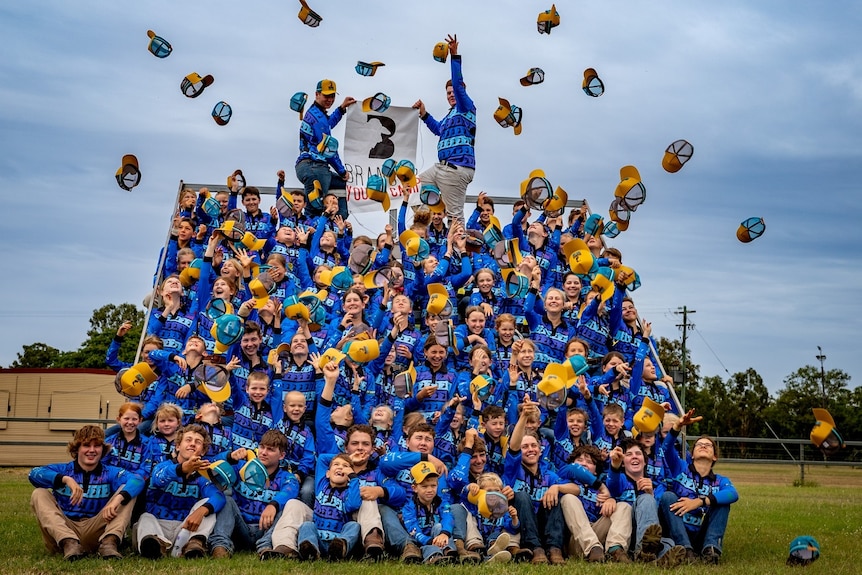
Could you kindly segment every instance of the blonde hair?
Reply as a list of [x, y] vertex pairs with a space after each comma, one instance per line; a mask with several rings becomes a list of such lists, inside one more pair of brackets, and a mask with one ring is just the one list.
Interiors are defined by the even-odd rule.
[[501, 478], [498, 474], [491, 472], [486, 472], [478, 476], [476, 482], [480, 489], [499, 491], [503, 489], [503, 483]]

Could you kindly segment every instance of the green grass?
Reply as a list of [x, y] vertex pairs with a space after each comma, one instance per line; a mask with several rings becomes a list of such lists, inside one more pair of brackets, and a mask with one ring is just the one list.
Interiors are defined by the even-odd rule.
[[[800, 572], [784, 566], [790, 540], [798, 535], [809, 534], [817, 537], [822, 549], [822, 558], [804, 570], [806, 574], [855, 575], [862, 571], [862, 470], [843, 468], [806, 468], [806, 481], [816, 482], [819, 487], [793, 487], [799, 469], [788, 466], [724, 465], [718, 471], [732, 478], [740, 493], [740, 501], [733, 506], [725, 542], [723, 561], [719, 567], [704, 566], [682, 567], [679, 572], [737, 575], [790, 574]], [[41, 574], [51, 573], [126, 574], [169, 573], [173, 575], [238, 575], [248, 573], [282, 575], [286, 573], [357, 575], [369, 574], [406, 575], [440, 572], [440, 568], [405, 566], [392, 562], [375, 565], [363, 563], [300, 563], [280, 561], [259, 562], [254, 554], [242, 553], [226, 561], [169, 559], [156, 562], [133, 557], [116, 562], [105, 562], [95, 558], [72, 563], [47, 554], [29, 507], [30, 486], [24, 469], [1, 469], [0, 474], [0, 573]], [[553, 572], [587, 574], [610, 573], [635, 574], [660, 572], [656, 567], [645, 565], [591, 565], [571, 560], [565, 568], [513, 565], [446, 568], [446, 572], [516, 575]]]

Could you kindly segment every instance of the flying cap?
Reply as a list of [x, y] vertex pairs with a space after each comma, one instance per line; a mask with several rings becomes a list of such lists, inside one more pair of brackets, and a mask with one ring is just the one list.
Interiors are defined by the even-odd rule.
[[816, 423], [810, 434], [810, 438], [813, 444], [827, 456], [830, 456], [845, 446], [843, 439], [835, 428], [835, 422], [828, 410], [821, 408], [812, 408]]
[[395, 175], [404, 186], [404, 187], [412, 189], [417, 185], [416, 173], [414, 163], [405, 159], [398, 162], [395, 168]]
[[367, 289], [378, 289], [388, 285], [391, 279], [391, 272], [390, 268], [386, 267], [381, 269], [372, 271], [364, 275], [363, 282]]
[[600, 267], [592, 282], [592, 288], [599, 292], [602, 303], [603, 303], [610, 299], [615, 294], [615, 286], [614, 279], [615, 277], [614, 270], [608, 267]]
[[438, 42], [433, 49], [433, 56], [434, 60], [441, 63], [445, 63], [448, 57], [449, 53], [449, 48], [448, 43], [444, 42]]
[[348, 267], [353, 273], [363, 275], [368, 272], [373, 262], [371, 257], [374, 247], [367, 244], [359, 244], [354, 247], [349, 254]]
[[295, 296], [287, 296], [282, 305], [285, 317], [291, 320], [297, 321], [301, 319], [307, 322], [310, 318], [309, 308]]
[[427, 184], [423, 183], [420, 188], [420, 202], [431, 207], [435, 206], [442, 201], [442, 195], [438, 187], [432, 184]]
[[263, 463], [255, 457], [247, 462], [240, 470], [240, 479], [254, 489], [262, 489], [266, 484], [268, 477], [268, 473]]
[[229, 122], [232, 116], [232, 109], [230, 105], [223, 101], [219, 101], [214, 107], [212, 111], [212, 116], [214, 120], [218, 125], [223, 126]]
[[631, 217], [631, 212], [625, 204], [622, 198], [614, 198], [609, 207], [609, 216], [617, 225], [619, 231], [624, 231], [628, 229]]
[[616, 275], [615, 281], [625, 286], [628, 291], [634, 291], [641, 286], [641, 282], [639, 276], [635, 270], [628, 266], [620, 265], [615, 269]]
[[480, 400], [485, 400], [490, 397], [494, 389], [494, 381], [492, 377], [486, 374], [482, 374], [474, 377], [470, 382], [469, 389], [471, 396], [475, 394]]
[[404, 248], [406, 254], [415, 260], [421, 261], [427, 258], [430, 253], [430, 248], [426, 240], [422, 239], [415, 231], [407, 229], [399, 237], [400, 242]]
[[391, 98], [382, 92], [379, 92], [374, 95], [362, 101], [362, 110], [365, 112], [375, 111], [373, 112], [383, 113], [391, 106]]
[[565, 366], [558, 363], [549, 363], [546, 367], [542, 379], [537, 386], [537, 401], [548, 409], [552, 410], [562, 405], [565, 401], [568, 387], [567, 386], [568, 380]]
[[499, 105], [493, 115], [495, 119], [502, 128], [513, 127], [514, 133], [518, 136], [522, 130], [521, 122], [522, 116], [522, 110], [517, 106], [511, 105], [506, 98], [498, 97]]
[[157, 380], [158, 376], [146, 362], [140, 362], [127, 368], [121, 369], [117, 374], [115, 378], [115, 386], [118, 392], [129, 397], [138, 397], [149, 385]]
[[635, 166], [627, 165], [620, 168], [620, 182], [615, 189], [614, 196], [622, 201], [627, 209], [633, 212], [645, 201], [646, 195], [646, 190], [641, 180], [639, 172]]
[[323, 79], [317, 83], [316, 91], [324, 95], [331, 95], [336, 94], [336, 84], [333, 80], [327, 79]]
[[276, 288], [276, 283], [268, 273], [259, 273], [256, 277], [249, 281], [248, 285], [248, 289], [255, 301], [255, 309], [262, 309], [268, 302], [270, 294], [272, 294]]
[[335, 348], [328, 348], [320, 357], [318, 362], [318, 366], [321, 370], [330, 362], [335, 362], [338, 366], [346, 356], [343, 352]]
[[193, 372], [193, 376], [199, 390], [205, 393], [213, 402], [220, 403], [227, 401], [231, 395], [231, 389], [229, 380], [230, 375], [223, 365], [218, 365], [205, 362], [197, 367]]
[[486, 245], [488, 246], [489, 250], [493, 250], [496, 246], [497, 243], [501, 242], [504, 238], [502, 231], [502, 227], [497, 216], [491, 216], [489, 224], [483, 231], [483, 238]]
[[317, 151], [325, 158], [331, 158], [337, 153], [338, 147], [338, 140], [329, 134], [324, 134], [317, 146]]
[[[228, 189], [232, 192], [237, 193], [241, 192], [246, 186], [246, 180], [241, 170], [237, 168], [232, 174], [227, 177], [227, 185]], [[240, 213], [242, 213], [240, 209]]]
[[761, 236], [765, 231], [765, 223], [762, 217], [750, 217], [743, 221], [737, 229], [737, 237], [740, 242], [747, 243]]
[[315, 179], [313, 182], [313, 188], [309, 191], [307, 195], [309, 204], [314, 208], [322, 211], [323, 205], [323, 200], [322, 185], [319, 180]]
[[662, 165], [665, 170], [670, 173], [674, 173], [680, 170], [691, 158], [693, 154], [693, 146], [685, 140], [681, 139], [673, 142], [666, 148], [662, 161]]
[[459, 348], [455, 332], [453, 321], [451, 319], [438, 322], [434, 334], [436, 342], [440, 345], [452, 349], [457, 352]]
[[429, 297], [426, 307], [427, 314], [438, 315], [447, 320], [453, 313], [453, 307], [450, 300], [448, 292], [444, 284], [440, 283], [432, 283], [427, 285], [427, 289]]
[[200, 277], [200, 271], [204, 261], [200, 258], [195, 258], [187, 267], [180, 272], [179, 277], [181, 284], [186, 288], [191, 287]]
[[376, 72], [378, 67], [385, 66], [385, 64], [377, 61], [368, 63], [362, 61], [358, 61], [355, 67], [356, 72], [360, 75], [368, 77], [369, 76], [374, 76]]
[[810, 536], [799, 536], [792, 540], [789, 547], [789, 555], [786, 562], [787, 566], [806, 566], [820, 557], [820, 545], [814, 537]]
[[438, 477], [439, 475], [434, 467], [428, 461], [421, 461], [410, 468], [410, 473], [413, 480], [414, 484], [420, 484], [425, 481], [428, 477]]
[[233, 486], [237, 479], [236, 473], [233, 467], [226, 460], [219, 460], [212, 463], [207, 467], [200, 470], [199, 473], [208, 479], [220, 489], [225, 490]]
[[527, 179], [522, 181], [520, 187], [520, 195], [530, 209], [544, 209], [544, 205], [553, 195], [553, 187], [545, 175], [544, 171], [540, 169], [536, 169], [531, 172]]
[[652, 433], [657, 431], [662, 424], [665, 412], [664, 407], [645, 395], [642, 406], [635, 414], [633, 418], [633, 426], [637, 429], [638, 433]]
[[465, 248], [468, 253], [480, 253], [485, 243], [483, 231], [469, 228], [465, 230], [466, 240]]
[[128, 154], [123, 156], [120, 167], [115, 174], [116, 180], [119, 186], [124, 190], [129, 191], [140, 183], [141, 179], [141, 174], [139, 168], [138, 161], [135, 155]]
[[566, 383], [567, 387], [571, 387], [577, 384], [577, 378], [589, 371], [590, 366], [586, 358], [580, 355], [574, 355], [562, 364], [565, 368], [566, 374]]
[[298, 14], [298, 18], [306, 25], [313, 28], [318, 27], [322, 20], [322, 16], [312, 10], [304, 0], [300, 0], [301, 8]]
[[335, 290], [340, 292], [348, 290], [353, 284], [353, 275], [347, 267], [343, 266], [336, 266], [329, 270], [324, 269], [321, 273], [319, 279], [325, 285], [330, 286]]
[[400, 373], [393, 379], [392, 385], [396, 396], [402, 399], [413, 395], [413, 388], [417, 374], [412, 360], [408, 368], [408, 369]]
[[539, 13], [537, 20], [537, 26], [539, 34], [550, 34], [552, 29], [560, 24], [560, 15], [557, 11], [553, 3], [549, 10]]
[[612, 239], [618, 236], [621, 230], [616, 222], [612, 221], [605, 224], [602, 233], [607, 237]]
[[343, 351], [350, 359], [356, 363], [364, 364], [377, 359], [380, 355], [379, 342], [375, 339], [370, 338], [368, 339], [353, 339], [345, 344]]
[[184, 95], [189, 98], [195, 98], [202, 94], [206, 87], [210, 86], [214, 81], [213, 75], [208, 75], [201, 77], [197, 72], [192, 72], [185, 77], [181, 82], [181, 90]]
[[508, 514], [509, 503], [507, 497], [502, 493], [498, 491], [480, 489], [474, 494], [468, 494], [468, 501], [476, 505], [480, 514], [485, 518], [494, 520], [502, 517]]
[[544, 213], [548, 218], [558, 217], [562, 215], [566, 207], [568, 200], [567, 192], [559, 186], [557, 186], [549, 200], [544, 204]]
[[514, 269], [510, 268], [501, 269], [501, 274], [504, 280], [504, 288], [506, 296], [511, 299], [520, 299], [525, 298], [529, 289], [530, 279]]
[[224, 354], [232, 344], [239, 340], [244, 332], [244, 328], [242, 320], [238, 316], [231, 314], [225, 314], [214, 320], [210, 332], [215, 340], [215, 354]]
[[234, 314], [234, 308], [231, 302], [218, 298], [212, 298], [208, 303], [205, 309], [205, 313], [210, 319], [214, 321], [218, 318], [226, 314]]
[[394, 159], [390, 158], [385, 160], [381, 166], [380, 170], [384, 177], [386, 177], [389, 185], [394, 185], [395, 177], [395, 173], [396, 163]]
[[601, 215], [595, 212], [588, 217], [584, 224], [584, 233], [594, 236], [598, 236], [603, 233], [604, 221]]
[[244, 236], [246, 231], [245, 226], [245, 216], [241, 209], [230, 210], [225, 219], [217, 229], [224, 234], [226, 238], [232, 241], [241, 241]]
[[305, 92], [297, 92], [290, 98], [290, 106], [291, 110], [298, 112], [300, 120], [304, 115], [304, 108], [306, 104], [308, 96]]
[[152, 30], [148, 30], [147, 35], [150, 39], [148, 45], [148, 49], [152, 54], [158, 58], [165, 58], [171, 54], [172, 50], [171, 44], [163, 38], [159, 36]]
[[599, 77], [595, 69], [591, 68], [587, 68], [584, 72], [584, 78], [582, 84], [582, 89], [588, 96], [597, 97], [601, 96], [604, 92], [604, 85], [602, 81]]
[[[575, 273], [579, 275], [589, 275], [595, 271], [596, 267], [595, 258], [589, 249], [577, 249], [568, 256], [568, 261], [570, 269]], [[567, 247], [573, 242], [569, 241], [566, 245]]]
[[539, 84], [543, 82], [545, 73], [541, 68], [535, 67], [529, 69], [526, 75], [520, 79], [520, 84], [523, 86], [527, 86]]
[[523, 257], [519, 247], [519, 240], [516, 238], [504, 240], [496, 244], [493, 249], [494, 258], [501, 268], [515, 268], [519, 266]]

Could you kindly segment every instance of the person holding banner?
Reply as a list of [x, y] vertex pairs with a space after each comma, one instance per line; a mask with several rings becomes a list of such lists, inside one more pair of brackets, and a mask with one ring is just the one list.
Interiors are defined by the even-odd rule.
[[419, 179], [422, 183], [436, 186], [440, 191], [450, 225], [455, 221], [465, 222], [464, 213], [467, 186], [473, 179], [475, 171], [475, 158], [474, 147], [476, 128], [476, 109], [472, 99], [468, 96], [461, 69], [461, 57], [458, 53], [458, 45], [457, 36], [449, 35], [446, 39], [451, 57], [451, 79], [446, 84], [447, 101], [451, 107], [445, 118], [438, 121], [428, 113], [421, 99], [412, 106], [419, 111], [420, 118], [432, 133], [439, 137], [438, 147], [438, 162], [420, 174]]
[[305, 115], [300, 126], [299, 142], [300, 152], [295, 166], [296, 176], [304, 186], [309, 211], [316, 216], [321, 214], [323, 209], [307, 196], [315, 189], [314, 182], [318, 181], [320, 185], [319, 196], [321, 202], [330, 190], [338, 199], [339, 215], [344, 219], [348, 218], [347, 201], [345, 188], [349, 175], [338, 154], [337, 141], [331, 137], [331, 129], [335, 127], [346, 113], [348, 107], [357, 101], [352, 97], [346, 97], [341, 105], [330, 115], [326, 112], [335, 102], [336, 86], [333, 80], [324, 79], [317, 83], [314, 102]]

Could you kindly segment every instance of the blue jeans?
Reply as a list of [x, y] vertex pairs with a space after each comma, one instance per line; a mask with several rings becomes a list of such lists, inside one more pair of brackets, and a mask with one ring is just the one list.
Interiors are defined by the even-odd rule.
[[242, 550], [254, 550], [259, 551], [272, 548], [272, 531], [280, 515], [280, 510], [270, 527], [266, 530], [261, 530], [258, 523], [246, 523], [233, 497], [226, 497], [226, 504], [216, 517], [216, 524], [208, 540], [211, 549], [218, 547], [226, 548], [231, 554], [237, 549]]
[[700, 552], [708, 547], [713, 547], [720, 555], [722, 548], [722, 543], [729, 516], [730, 505], [714, 505], [710, 506], [702, 525], [697, 529], [689, 530], [681, 517], [670, 510], [670, 506], [680, 498], [673, 492], [666, 492], [662, 496], [660, 506], [662, 518], [669, 530], [675, 544]]
[[[643, 537], [646, 530], [649, 525], [660, 524], [658, 510], [658, 502], [652, 494], [642, 493], [637, 498], [633, 506], [634, 534], [633, 549], [636, 554], [641, 551]], [[674, 540], [663, 537], [661, 540], [663, 547], [662, 551], [658, 554], [659, 558], [674, 546]]]
[[[298, 533], [298, 544], [300, 545], [306, 541], [310, 541], [320, 553], [325, 554], [328, 552], [330, 541], [322, 541], [319, 539], [317, 527], [313, 521], [307, 521], [300, 525]], [[349, 555], [358, 542], [360, 537], [360, 526], [356, 521], [351, 521], [344, 524], [340, 533], [337, 538], [345, 540], [347, 544], [347, 551]]]
[[399, 555], [403, 550], [405, 545], [409, 542], [410, 538], [396, 511], [386, 505], [378, 504], [378, 508], [383, 526], [384, 536], [386, 545]]
[[315, 477], [312, 475], [307, 475], [301, 485], [299, 499], [308, 506], [313, 509], [314, 508], [315, 492]]
[[453, 519], [453, 528], [452, 539], [466, 541], [466, 532], [467, 510], [461, 503], [451, 504], [450, 509]]
[[556, 548], [562, 549], [564, 537], [564, 521], [561, 506], [557, 505], [549, 510], [542, 506], [536, 511], [533, 506], [533, 502], [528, 493], [524, 492], [516, 492], [512, 505], [516, 508], [521, 526], [521, 547], [532, 549], [537, 547]]
[[[296, 164], [295, 169], [297, 177], [304, 186], [307, 204], [307, 210], [311, 216], [319, 216], [323, 211], [312, 206], [308, 199], [308, 193], [314, 189], [314, 180], [320, 181], [321, 193], [324, 197], [329, 190], [346, 190], [346, 181], [332, 171], [327, 163], [306, 159]], [[338, 197], [339, 215], [346, 219], [348, 215], [346, 197]]]
[[[422, 545], [421, 550], [423, 557], [423, 561], [427, 563], [432, 556], [455, 552], [454, 537], [450, 537], [446, 546], [442, 548], [432, 544]], [[442, 528], [441, 524], [437, 523], [433, 526], [431, 535], [432, 539], [442, 532]]]

